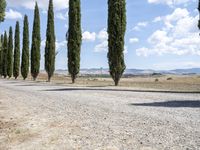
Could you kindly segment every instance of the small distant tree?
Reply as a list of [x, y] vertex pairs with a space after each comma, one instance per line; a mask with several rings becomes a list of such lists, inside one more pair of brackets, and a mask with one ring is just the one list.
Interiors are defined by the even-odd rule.
[[80, 56], [82, 39], [81, 22], [81, 13], [80, 0], [69, 0], [69, 30], [68, 28], [67, 38], [66, 36], [68, 43], [67, 45], [68, 49], [68, 71], [71, 76], [72, 82], [73, 83], [75, 83], [75, 78], [76, 80], [78, 73], [79, 75], [80, 67]]
[[35, 5], [34, 16], [33, 26], [32, 37], [31, 54], [31, 74], [33, 78], [33, 80], [36, 80], [40, 70], [40, 48], [41, 44], [40, 27], [40, 18], [39, 9], [37, 3], [37, 1]]
[[2, 61], [3, 55], [3, 38], [4, 38], [2, 33], [0, 41], [0, 77], [2, 77], [2, 63], [3, 59]]
[[53, 4], [53, 0], [50, 0], [49, 3], [48, 14], [47, 27], [46, 34], [46, 38], [45, 55], [45, 69], [48, 75], [48, 82], [50, 82], [52, 76], [53, 76], [55, 69], [55, 39], [54, 22], [54, 17]]
[[15, 78], [16, 79], [17, 79], [19, 75], [20, 61], [20, 30], [19, 23], [18, 21], [16, 22], [15, 35], [14, 50], [14, 58], [13, 71], [13, 75]]
[[0, 23], [4, 21], [5, 15], [6, 4], [6, 0], [0, 0]]
[[13, 34], [12, 27], [10, 27], [9, 32], [8, 48], [7, 59], [7, 74], [10, 79], [12, 76], [13, 66], [12, 68], [13, 64]]
[[126, 28], [126, 0], [108, 0], [108, 48], [109, 46], [108, 55], [108, 61], [110, 72], [110, 74], [114, 81], [116, 86], [118, 85], [119, 81], [122, 76], [125, 69], [126, 68], [124, 60], [124, 39]]
[[3, 47], [3, 60], [2, 64], [3, 66], [2, 70], [2, 74], [4, 77], [5, 79], [7, 76], [7, 56], [8, 48], [7, 35], [6, 30], [4, 34]]
[[27, 78], [29, 70], [29, 30], [28, 17], [29, 16], [25, 15], [24, 20], [23, 35], [23, 43], [22, 54], [21, 69], [21, 73], [24, 80]]

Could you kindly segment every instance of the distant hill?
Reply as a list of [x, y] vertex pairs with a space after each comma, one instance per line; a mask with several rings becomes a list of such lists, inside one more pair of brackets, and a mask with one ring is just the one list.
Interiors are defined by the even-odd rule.
[[179, 74], [200, 74], [200, 68], [193, 68], [189, 69], [179, 69], [173, 70], [171, 71]]
[[[141, 75], [156, 74], [154, 73], [161, 74], [177, 74], [181, 75], [190, 74], [200, 74], [200, 68], [192, 68], [188, 69], [181, 69], [169, 70], [165, 71], [161, 70], [143, 69], [126, 69], [124, 74], [129, 75]], [[90, 75], [89, 74], [93, 75], [102, 74], [106, 75], [109, 74], [109, 69], [105, 68], [101, 69], [96, 68], [92, 68], [90, 69], [81, 69], [80, 73], [82, 74], [86, 74]], [[61, 74], [67, 74], [67, 70], [56, 70], [56, 72], [54, 73]]]

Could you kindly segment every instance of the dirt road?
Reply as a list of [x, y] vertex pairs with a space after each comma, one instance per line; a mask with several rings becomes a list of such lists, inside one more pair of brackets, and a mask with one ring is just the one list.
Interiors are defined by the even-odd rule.
[[196, 150], [200, 149], [200, 94], [190, 93], [185, 94], [181, 93], [145, 92], [137, 92], [132, 89], [126, 89], [111, 87], [78, 87], [62, 86], [46, 83], [39, 83], [9, 80], [0, 79], [0, 149], [3, 150], [11, 149], [16, 150], [47, 150], [63, 150], [84, 149], [89, 150], [100, 149], [117, 150], [139, 150], [161, 149], [170, 150], [181, 149]]

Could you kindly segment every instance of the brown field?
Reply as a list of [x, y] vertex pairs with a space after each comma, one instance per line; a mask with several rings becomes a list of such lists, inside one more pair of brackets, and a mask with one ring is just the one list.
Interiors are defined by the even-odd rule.
[[[127, 78], [122, 78], [120, 82], [119, 87], [139, 89], [150, 90], [178, 91], [187, 92], [193, 91], [194, 92], [200, 92], [200, 75], [163, 75], [159, 76], [138, 76]], [[77, 80], [75, 84], [73, 86], [95, 87], [113, 86], [114, 84], [112, 79], [111, 78], [99, 77], [88, 77], [80, 76]], [[72, 86], [70, 77], [65, 75], [55, 74], [53, 78], [52, 79], [51, 84], [61, 85], [66, 86]], [[37, 82], [46, 82], [48, 76], [44, 73], [40, 73], [39, 78], [38, 76]], [[30, 75], [27, 80], [31, 80], [31, 79]], [[21, 79], [21, 78], [22, 77], [18, 78]], [[155, 80], [159, 79], [158, 80], [158, 81]]]

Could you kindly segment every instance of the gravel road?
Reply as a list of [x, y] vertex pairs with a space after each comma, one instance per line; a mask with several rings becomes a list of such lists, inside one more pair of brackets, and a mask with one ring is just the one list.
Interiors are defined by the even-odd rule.
[[78, 87], [57, 85], [50, 83], [39, 83], [28, 81], [22, 81], [6, 80], [0, 79], [0, 149], [3, 150], [54, 150], [71, 150], [75, 149], [92, 150], [175, 150], [200, 150], [200, 94], [190, 93], [185, 94], [181, 93], [145, 92], [139, 92], [132, 89], [124, 89], [121, 87]]

